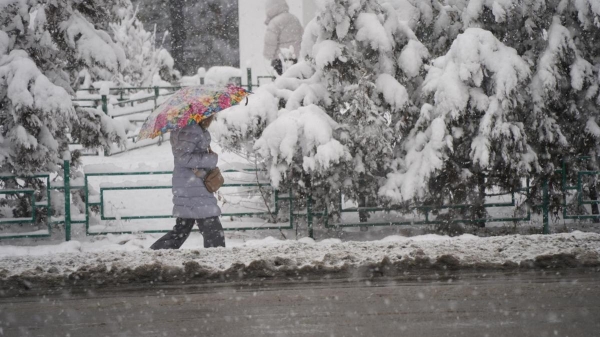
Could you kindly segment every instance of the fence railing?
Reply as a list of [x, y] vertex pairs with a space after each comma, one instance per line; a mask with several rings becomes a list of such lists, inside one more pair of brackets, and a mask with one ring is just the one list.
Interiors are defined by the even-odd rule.
[[[69, 241], [71, 237], [71, 223], [84, 223], [80, 218], [72, 222], [70, 211], [71, 203], [71, 191], [82, 188], [82, 185], [70, 185], [70, 161], [64, 160], [64, 167], [63, 182], [57, 183], [51, 181], [51, 174], [47, 173], [43, 173], [23, 176], [8, 174], [0, 175], [0, 180], [4, 181], [6, 186], [6, 181], [11, 180], [16, 183], [18, 180], [31, 179], [38, 179], [44, 181], [44, 190], [36, 190], [29, 188], [0, 189], [0, 195], [23, 194], [30, 194], [31, 217], [25, 218], [0, 218], [0, 224], [6, 225], [13, 224], [38, 223], [38, 209], [46, 209], [45, 220], [46, 230], [40, 230], [32, 232], [7, 234], [0, 234], [0, 239], [29, 238], [42, 238], [51, 236], [52, 225], [65, 224], [65, 240]], [[52, 216], [52, 190], [64, 191], [64, 215], [56, 216]]]
[[[110, 99], [115, 100], [108, 95], [104, 94], [93, 97], [79, 98], [73, 98], [72, 101], [77, 105], [82, 105], [86, 103], [90, 103], [97, 107], [99, 106], [105, 114], [113, 118], [130, 116], [129, 121], [133, 123], [143, 123], [147, 117], [145, 114], [149, 113], [156, 109], [160, 103], [160, 98], [171, 95], [177, 90], [183, 87], [175, 84], [174, 86], [157, 86], [135, 87], [117, 87], [109, 88], [108, 92], [119, 96], [116, 103], [111, 105], [118, 108], [114, 110], [109, 110], [110, 103]], [[274, 76], [258, 76], [256, 85], [253, 83], [252, 74], [252, 70], [248, 67], [247, 74], [246, 84], [242, 84], [242, 77], [233, 77], [229, 80], [243, 87], [252, 92], [253, 87], [260, 86], [263, 79], [274, 79]], [[139, 92], [145, 90], [149, 91], [149, 96], [131, 99], [125, 97], [125, 94], [132, 91]], [[133, 146], [133, 148], [139, 148], [154, 145], [162, 142], [162, 138], [154, 141], [149, 141], [145, 144], [141, 146]], [[77, 91], [100, 92], [100, 88], [82, 88]], [[137, 143], [137, 134], [134, 133], [127, 136], [133, 143]], [[131, 150], [131, 148], [123, 150], [115, 151], [104, 154], [108, 156]], [[153, 100], [154, 105], [139, 105]], [[200, 84], [204, 84], [204, 78], [200, 77]]]
[[[123, 220], [158, 219], [173, 218], [173, 215], [141, 215], [113, 216], [107, 216], [105, 212], [105, 191], [112, 191], [153, 190], [170, 189], [173, 187], [169, 184], [145, 184], [142, 182], [133, 186], [100, 186], [99, 195], [97, 201], [90, 198], [89, 178], [98, 177], [148, 176], [171, 175], [173, 171], [141, 171], [137, 172], [108, 172], [86, 173], [84, 186], [85, 196], [86, 200], [90, 200], [86, 206], [86, 232], [88, 235], [117, 234], [125, 234], [132, 233], [132, 231], [109, 231], [95, 232], [90, 230], [90, 206], [96, 206], [100, 208], [99, 212], [101, 220]], [[277, 191], [274, 191], [274, 209], [273, 213], [263, 211], [255, 212], [224, 212], [221, 217], [245, 217], [278, 215], [279, 211], [279, 203], [286, 198], [279, 198]], [[271, 184], [258, 181], [241, 183], [237, 182], [227, 182], [221, 187], [224, 189], [235, 187], [267, 187], [271, 189]], [[291, 229], [291, 223], [287, 226], [278, 226], [232, 227], [225, 228], [225, 230], [249, 230], [282, 229]], [[166, 232], [169, 230], [143, 230], [135, 232], [142, 233], [159, 233]], [[243, 172], [238, 170], [223, 170], [224, 174], [235, 172]], [[246, 172], [254, 172], [254, 170], [243, 170]]]
[[[136, 103], [146, 102], [152, 100], [154, 101], [154, 108], [156, 108], [158, 104], [158, 98], [162, 96], [167, 96], [171, 94], [175, 91], [183, 87], [179, 85], [172, 86], [159, 86], [137, 87], [117, 87], [109, 88], [108, 91], [117, 93], [119, 96], [117, 106], [123, 107], [128, 104], [132, 106]], [[73, 100], [76, 104], [82, 102], [93, 102], [96, 106], [100, 106], [105, 114], [115, 117], [128, 115], [143, 112], [145, 111], [139, 111], [125, 114], [113, 115], [108, 111], [109, 101], [108, 95], [103, 94], [95, 98], [74, 98]], [[246, 84], [242, 84], [242, 77], [231, 77], [232, 82], [237, 84], [245, 88], [250, 92], [255, 87], [260, 87], [262, 79], [269, 79], [273, 80], [275, 76], [257, 76], [257, 83], [253, 83], [252, 72], [251, 68], [247, 68], [247, 77]], [[124, 97], [124, 93], [132, 91], [141, 91], [144, 90], [148, 90], [152, 91], [152, 95], [146, 97], [134, 99], [129, 99]], [[100, 92], [100, 89], [96, 88], [81, 88], [77, 91]], [[160, 93], [161, 90], [172, 90], [172, 92], [166, 93]], [[200, 78], [200, 85], [204, 84], [204, 78]]]
[[[347, 227], [382, 226], [423, 225], [432, 225], [446, 223], [447, 219], [431, 219], [430, 217], [432, 212], [447, 209], [467, 209], [476, 206], [472, 204], [447, 204], [449, 205], [431, 206], [424, 205], [412, 207], [412, 211], [416, 211], [422, 214], [424, 218], [423, 220], [386, 221], [366, 222], [345, 222], [337, 224], [326, 225], [326, 227]], [[515, 196], [518, 193], [524, 193], [527, 199], [529, 199], [530, 186], [529, 185], [529, 179], [525, 179], [526, 186], [509, 192], [499, 193], [485, 193], [483, 197], [489, 197], [510, 196], [510, 201], [506, 202], [491, 202], [480, 204], [484, 209], [512, 207], [518, 206]], [[531, 221], [531, 208], [527, 207], [525, 216], [499, 217], [488, 217], [477, 219], [466, 218], [462, 219], [452, 219], [452, 222], [472, 223], [503, 222], [510, 222]], [[368, 207], [358, 207], [344, 208], [342, 196], [341, 195], [338, 205], [340, 214], [347, 213], [374, 212], [382, 212], [403, 211], [398, 208]], [[544, 231], [548, 232], [548, 224], [544, 223]]]

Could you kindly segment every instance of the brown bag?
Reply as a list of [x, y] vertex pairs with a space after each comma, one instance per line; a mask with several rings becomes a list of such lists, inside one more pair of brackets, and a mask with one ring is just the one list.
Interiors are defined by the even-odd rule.
[[223, 184], [224, 183], [224, 179], [221, 173], [219, 168], [217, 167], [207, 173], [204, 179], [204, 182], [208, 192], [213, 193], [217, 191]]

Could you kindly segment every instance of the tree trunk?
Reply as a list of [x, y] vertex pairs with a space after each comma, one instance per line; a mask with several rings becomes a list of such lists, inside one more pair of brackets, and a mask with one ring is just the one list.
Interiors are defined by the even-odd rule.
[[[359, 208], [366, 207], [367, 207], [366, 198], [367, 197], [363, 194], [360, 194], [358, 198], [358, 204]], [[368, 212], [367, 212], [363, 210], [359, 210], [359, 221], [362, 222], [367, 222], [368, 220]]]
[[185, 67], [184, 52], [184, 48], [186, 41], [186, 33], [184, 21], [184, 16], [185, 0], [169, 0], [169, 7], [171, 26], [171, 53], [174, 59], [175, 63], [174, 67], [183, 74]]
[[[486, 212], [484, 204], [485, 204], [485, 176], [481, 173], [477, 173], [477, 187], [478, 191], [477, 192], [478, 196], [477, 200], [475, 204], [475, 217], [477, 220], [486, 219]], [[485, 221], [480, 221], [482, 222], [477, 222], [478, 227], [485, 227], [486, 223]]]
[[[598, 194], [595, 183], [594, 181], [589, 188], [589, 194], [590, 200], [598, 200]], [[593, 215], [597, 215], [600, 213], [598, 204], [591, 204], [591, 210]], [[594, 223], [599, 223], [600, 221], [600, 217], [596, 217], [592, 219]]]

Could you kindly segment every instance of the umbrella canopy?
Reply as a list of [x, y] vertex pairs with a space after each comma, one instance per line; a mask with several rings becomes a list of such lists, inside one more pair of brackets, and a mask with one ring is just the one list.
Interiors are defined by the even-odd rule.
[[144, 123], [139, 133], [138, 140], [153, 138], [183, 127], [189, 124], [198, 123], [220, 111], [237, 104], [243, 100], [250, 93], [243, 88], [232, 85], [225, 87], [204, 86], [190, 87], [183, 88], [175, 93], [154, 111], [150, 115]]

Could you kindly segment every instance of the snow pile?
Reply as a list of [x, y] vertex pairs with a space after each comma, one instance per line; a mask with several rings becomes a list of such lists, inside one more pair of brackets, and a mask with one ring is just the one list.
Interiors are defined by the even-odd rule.
[[241, 79], [242, 75], [242, 71], [238, 68], [223, 66], [215, 66], [206, 71], [203, 67], [199, 68], [196, 75], [192, 76], [183, 76], [179, 82], [181, 86], [197, 86], [202, 84], [201, 79], [204, 78], [204, 84], [211, 85], [223, 86], [230, 83], [236, 83], [237, 79]]
[[[50, 279], [61, 279], [68, 283], [81, 284], [89, 281], [91, 285], [97, 286], [106, 283], [123, 283], [184, 281], [192, 279], [203, 280], [230, 278], [234, 279], [318, 275], [329, 274], [340, 277], [370, 277], [380, 275], [398, 275], [414, 269], [523, 268], [560, 268], [581, 266], [594, 267], [600, 266], [600, 234], [574, 232], [568, 234], [492, 237], [484, 238], [468, 235], [453, 238], [435, 235], [427, 235], [410, 238], [395, 236], [372, 242], [342, 242], [336, 238], [318, 242], [305, 238], [298, 241], [282, 241], [271, 238], [248, 242], [228, 248], [206, 249], [188, 249], [164, 251], [152, 251], [145, 249], [152, 241], [141, 241], [133, 235], [106, 239], [114, 242], [106, 245], [105, 249], [96, 243], [67, 242], [51, 248], [42, 246], [32, 249], [12, 247], [0, 247], [0, 277], [4, 288], [14, 287], [21, 288], [18, 280], [25, 280], [28, 288], [39, 286]], [[122, 248], [115, 252], [114, 246]]]
[[241, 70], [237, 68], [224, 66], [216, 66], [210, 68], [206, 73], [205, 80], [205, 84], [223, 86], [229, 83], [235, 82], [235, 79], [241, 78], [242, 74]]

